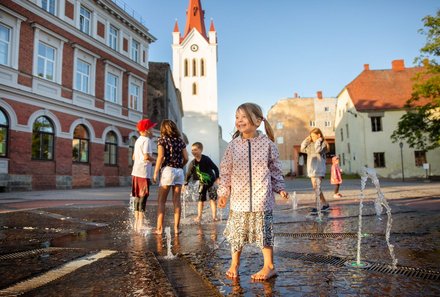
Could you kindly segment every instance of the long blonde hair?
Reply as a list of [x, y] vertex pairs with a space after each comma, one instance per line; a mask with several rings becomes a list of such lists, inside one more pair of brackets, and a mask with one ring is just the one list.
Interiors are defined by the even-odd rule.
[[325, 141], [325, 138], [322, 132], [319, 128], [315, 128], [310, 131], [310, 136], [313, 132], [313, 134], [321, 135], [320, 136], [322, 139], [326, 144], [327, 150], [331, 149], [330, 148], [328, 142]]
[[[275, 139], [273, 130], [270, 124], [264, 116], [262, 110], [260, 106], [254, 103], [247, 102], [240, 105], [237, 109], [238, 110], [236, 111], [241, 110], [245, 113], [251, 124], [257, 126], [257, 120], [259, 119], [264, 123], [266, 135], [274, 142]], [[233, 138], [239, 137], [240, 133], [238, 130], [233, 134]]]

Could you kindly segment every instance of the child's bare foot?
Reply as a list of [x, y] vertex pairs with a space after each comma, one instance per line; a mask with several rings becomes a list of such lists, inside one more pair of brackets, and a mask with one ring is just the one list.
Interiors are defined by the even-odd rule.
[[219, 218], [215, 217], [213, 219], [214, 223], [215, 222], [219, 221]]
[[239, 277], [238, 266], [232, 266], [231, 264], [231, 266], [227, 272], [226, 271], [226, 276], [229, 278], [235, 279]]
[[194, 217], [194, 222], [198, 224], [201, 222], [201, 218], [200, 217], [196, 217], [195, 219]]
[[160, 229], [156, 229], [153, 233], [157, 235], [162, 235], [163, 231]]
[[252, 275], [251, 278], [253, 280], [267, 280], [277, 275], [277, 270], [264, 267], [260, 270], [260, 271]]

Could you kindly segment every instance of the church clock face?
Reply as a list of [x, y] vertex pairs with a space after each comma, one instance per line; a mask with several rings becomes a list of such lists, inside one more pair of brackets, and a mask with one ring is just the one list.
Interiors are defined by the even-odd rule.
[[192, 44], [190, 48], [193, 52], [196, 52], [198, 49], [198, 45], [194, 44]]

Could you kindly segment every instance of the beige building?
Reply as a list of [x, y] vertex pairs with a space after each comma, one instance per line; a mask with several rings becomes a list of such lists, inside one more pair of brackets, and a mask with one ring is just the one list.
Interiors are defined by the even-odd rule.
[[429, 165], [428, 174], [433, 175], [440, 175], [440, 149], [425, 152], [410, 148], [407, 143], [392, 143], [390, 136], [397, 127], [397, 123], [405, 112], [403, 108], [406, 101], [410, 98], [412, 91], [413, 77], [421, 68], [405, 68], [403, 60], [394, 60], [392, 64], [392, 69], [380, 70], [370, 70], [368, 64], [364, 65], [364, 71], [345, 87], [338, 96], [338, 101], [336, 115], [336, 152], [340, 157], [340, 165], [345, 173], [358, 173], [363, 166], [375, 168], [379, 176], [389, 178], [416, 178], [425, 177], [427, 172], [425, 168]]
[[[334, 128], [334, 122], [337, 98], [324, 98], [320, 90], [315, 98], [301, 98], [296, 95], [292, 98], [288, 98], [280, 100], [269, 110], [267, 118], [274, 129], [276, 143], [279, 151], [284, 173], [299, 176], [306, 175], [306, 156], [300, 153], [300, 146], [302, 141], [308, 136], [310, 131], [314, 128], [320, 128], [330, 145], [330, 156], [335, 153], [334, 139], [335, 135]], [[327, 163], [330, 164], [330, 159]]]

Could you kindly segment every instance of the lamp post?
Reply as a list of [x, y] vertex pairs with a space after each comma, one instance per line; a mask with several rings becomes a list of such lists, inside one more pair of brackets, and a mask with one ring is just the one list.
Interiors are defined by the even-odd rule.
[[402, 182], [404, 182], [404, 174], [403, 159], [403, 144], [401, 141], [399, 144], [401, 155], [401, 161], [402, 177]]

